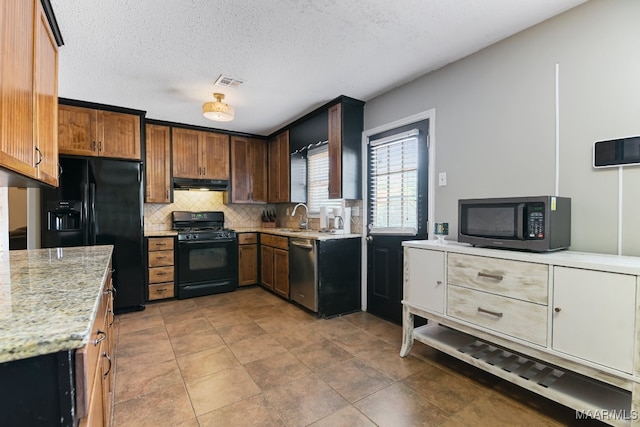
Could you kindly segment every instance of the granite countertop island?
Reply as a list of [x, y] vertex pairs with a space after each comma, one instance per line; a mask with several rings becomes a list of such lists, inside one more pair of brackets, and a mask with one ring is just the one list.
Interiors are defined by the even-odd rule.
[[9, 251], [0, 252], [0, 364], [11, 361], [80, 348], [88, 342], [93, 322], [96, 316], [103, 286], [108, 276], [113, 245]]

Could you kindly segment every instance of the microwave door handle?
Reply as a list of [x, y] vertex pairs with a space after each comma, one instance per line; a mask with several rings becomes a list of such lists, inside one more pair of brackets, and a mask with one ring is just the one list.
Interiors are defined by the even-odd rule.
[[516, 236], [518, 240], [525, 240], [524, 235], [524, 224], [525, 208], [526, 204], [524, 203], [520, 203], [517, 207], [517, 227]]

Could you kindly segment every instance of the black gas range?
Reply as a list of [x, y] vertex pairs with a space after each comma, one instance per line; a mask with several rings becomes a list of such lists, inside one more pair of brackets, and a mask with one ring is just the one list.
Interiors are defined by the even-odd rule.
[[220, 211], [190, 212], [185, 211], [173, 211], [172, 216], [172, 228], [178, 231], [178, 298], [180, 299], [232, 291], [238, 287], [238, 255], [237, 236], [235, 231], [224, 228], [224, 213]]

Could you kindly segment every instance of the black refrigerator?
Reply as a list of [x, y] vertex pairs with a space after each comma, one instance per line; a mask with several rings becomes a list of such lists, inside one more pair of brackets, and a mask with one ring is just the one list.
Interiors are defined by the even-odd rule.
[[103, 245], [114, 245], [113, 260], [113, 280], [116, 291], [114, 305], [116, 313], [144, 309], [143, 217], [143, 172], [141, 162], [111, 159], [70, 157], [60, 156], [60, 168], [59, 187], [55, 189], [43, 189], [41, 204], [42, 213], [41, 240], [43, 248], [58, 247]]

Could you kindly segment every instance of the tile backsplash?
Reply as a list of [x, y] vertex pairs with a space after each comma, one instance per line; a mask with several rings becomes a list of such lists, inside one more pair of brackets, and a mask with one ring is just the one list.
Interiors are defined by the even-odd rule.
[[[258, 227], [262, 226], [261, 217], [263, 210], [268, 209], [276, 211], [278, 217], [276, 223], [277, 227], [285, 227], [298, 228], [298, 218], [293, 218], [286, 214], [287, 209], [291, 210], [295, 204], [260, 204], [256, 205], [234, 204], [225, 204], [223, 200], [223, 192], [213, 191], [174, 191], [174, 204], [158, 204], [144, 203], [144, 232], [171, 230], [171, 211], [223, 211], [225, 215], [225, 228]], [[360, 233], [362, 225], [362, 216], [352, 218], [352, 233]], [[347, 206], [358, 207], [362, 215], [362, 200], [347, 200]], [[319, 229], [319, 222], [318, 218], [311, 218], [309, 226], [313, 229]]]
[[171, 230], [171, 211], [223, 211], [225, 215], [225, 227], [229, 228], [250, 227], [261, 227], [261, 214], [264, 209], [274, 209], [276, 205], [264, 205], [224, 204], [223, 199], [223, 192], [213, 191], [174, 191], [174, 204], [144, 204], [144, 231], [156, 231]]

